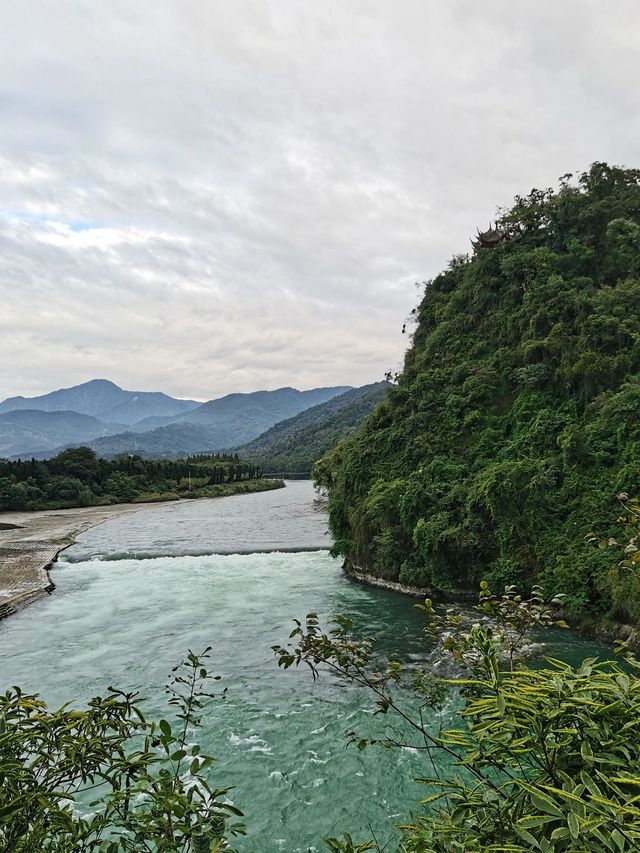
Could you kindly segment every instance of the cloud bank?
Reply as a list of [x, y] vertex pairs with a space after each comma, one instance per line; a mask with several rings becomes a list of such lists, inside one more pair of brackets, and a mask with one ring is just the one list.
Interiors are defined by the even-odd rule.
[[335, 0], [314, 4], [291, 0], [210, 0], [34, 3], [4, 3], [0, 23], [0, 395], [36, 394], [96, 377], [109, 377], [123, 386], [203, 399], [238, 390], [372, 382], [399, 366], [407, 342], [399, 330], [419, 296], [414, 284], [436, 274], [453, 254], [468, 249], [468, 236], [514, 196], [599, 160], [638, 167], [640, 130], [640, 7], [632, 0], [608, 4], [583, 0], [510, 2]]

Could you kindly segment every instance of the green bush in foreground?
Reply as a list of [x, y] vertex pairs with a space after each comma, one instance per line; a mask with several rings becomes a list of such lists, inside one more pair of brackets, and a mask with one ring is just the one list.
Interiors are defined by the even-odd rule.
[[[388, 747], [411, 747], [422, 752], [426, 769], [422, 781], [429, 791], [420, 808], [401, 828], [403, 853], [483, 853], [490, 851], [541, 851], [545, 853], [598, 853], [610, 851], [628, 852], [640, 850], [640, 663], [622, 647], [623, 662], [586, 660], [577, 668], [553, 659], [540, 669], [527, 668], [520, 655], [534, 628], [565, 624], [552, 616], [560, 601], [545, 603], [539, 588], [525, 601], [511, 587], [500, 597], [493, 595], [484, 582], [477, 609], [483, 618], [470, 626], [453, 610], [439, 618], [429, 600], [422, 606], [428, 617], [428, 630], [444, 638], [443, 646], [464, 670], [458, 677], [435, 681], [431, 669], [407, 671], [393, 659], [382, 673], [371, 668], [373, 641], [353, 638], [350, 621], [342, 619], [326, 634], [312, 613], [303, 625], [297, 621], [289, 646], [274, 648], [282, 667], [307, 663], [316, 678], [323, 666], [369, 689], [377, 700], [378, 713], [396, 715], [382, 743]], [[463, 703], [458, 726], [439, 732], [434, 716], [452, 690], [459, 692]], [[415, 707], [406, 707], [394, 688], [405, 678], [412, 678], [416, 696]], [[438, 774], [434, 752], [448, 759], [448, 772]], [[361, 750], [374, 742], [349, 734]], [[354, 849], [335, 840], [335, 850]]]
[[208, 649], [200, 657], [191, 653], [174, 671], [167, 688], [175, 715], [175, 722], [148, 723], [136, 702], [137, 694], [110, 689], [108, 697], [92, 699], [85, 710], [73, 710], [66, 706], [52, 712], [40, 698], [22, 694], [17, 688], [0, 696], [0, 849], [5, 853], [142, 853], [210, 853], [230, 849], [225, 839], [244, 830], [230, 819], [243, 814], [225, 799], [229, 789], [210, 788], [206, 773], [213, 760], [192, 744], [193, 728], [199, 726], [203, 698], [214, 695], [203, 689], [212, 678], [204, 666]]

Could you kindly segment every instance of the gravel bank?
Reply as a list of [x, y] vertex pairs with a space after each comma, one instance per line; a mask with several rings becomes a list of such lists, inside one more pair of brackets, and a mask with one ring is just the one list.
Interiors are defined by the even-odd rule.
[[54, 586], [49, 576], [48, 570], [60, 552], [73, 543], [78, 535], [88, 529], [118, 516], [154, 506], [161, 506], [167, 504], [124, 504], [115, 506], [78, 508], [32, 512], [9, 512], [0, 514], [0, 619], [15, 613], [17, 610], [53, 590]]

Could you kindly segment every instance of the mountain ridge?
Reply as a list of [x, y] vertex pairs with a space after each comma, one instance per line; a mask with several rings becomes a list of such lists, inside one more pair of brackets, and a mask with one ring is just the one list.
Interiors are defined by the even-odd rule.
[[383, 399], [386, 391], [391, 385], [387, 382], [379, 382], [351, 389], [325, 402], [304, 410], [291, 418], [280, 421], [249, 443], [233, 448], [241, 457], [259, 466], [266, 472], [305, 472], [310, 474], [315, 461], [334, 446], [338, 441], [347, 437], [358, 428], [377, 403]]
[[[69, 421], [70, 433], [65, 439], [57, 428], [54, 433], [60, 440], [56, 444], [46, 438], [46, 424], [62, 423], [61, 413], [96, 418], [88, 413], [64, 409], [60, 412], [26, 409], [27, 401], [40, 400], [46, 405], [78, 402], [81, 408], [106, 409], [111, 416], [127, 414], [137, 403], [134, 392], [126, 392], [107, 380], [95, 380], [37, 398], [10, 398], [0, 405], [0, 416], [6, 423], [4, 442], [0, 431], [0, 453], [14, 457], [33, 455], [44, 458], [48, 455], [83, 443], [105, 457], [125, 453], [135, 453], [146, 458], [162, 457], [169, 458], [195, 453], [216, 451], [251, 440], [278, 422], [350, 390], [350, 386], [330, 386], [302, 391], [288, 386], [270, 391], [234, 392], [170, 415], [150, 415], [129, 425], [123, 420], [117, 424], [96, 417], [97, 423]], [[22, 416], [23, 434], [21, 438], [18, 412], [28, 412], [32, 415]], [[139, 392], [150, 396], [153, 409], [158, 397], [152, 392]], [[38, 416], [41, 421], [41, 429], [37, 429]], [[164, 407], [166, 395], [161, 395]]]
[[185, 413], [201, 405], [198, 401], [177, 399], [160, 392], [128, 391], [107, 379], [93, 379], [75, 386], [55, 390], [46, 394], [33, 397], [18, 396], [7, 398], [0, 403], [0, 414], [18, 410], [45, 411], [71, 411], [95, 417], [107, 422], [130, 425], [146, 417], [176, 415]]
[[320, 401], [324, 402], [345, 391], [348, 386], [331, 386], [303, 391], [288, 387], [271, 391], [237, 392], [207, 402], [170, 423], [139, 434], [130, 431], [93, 441], [89, 446], [100, 455], [112, 456], [124, 452], [134, 452], [145, 457], [182, 455], [223, 450], [236, 444], [252, 440], [278, 422], [294, 415]]
[[78, 444], [116, 432], [126, 427], [121, 424], [109, 424], [92, 416], [71, 411], [55, 411], [49, 412], [37, 410], [19, 409], [0, 414], [0, 456], [16, 456], [26, 453], [39, 454], [54, 450], [63, 442], [68, 442], [71, 435]]

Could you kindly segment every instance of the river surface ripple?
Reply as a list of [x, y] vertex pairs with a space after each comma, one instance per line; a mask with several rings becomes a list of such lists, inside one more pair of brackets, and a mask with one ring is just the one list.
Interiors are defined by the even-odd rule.
[[[211, 500], [197, 500], [125, 515], [86, 532], [62, 557], [52, 573], [56, 592], [0, 624], [0, 690], [16, 684], [57, 704], [72, 699], [79, 704], [113, 686], [141, 691], [148, 715], [168, 716], [162, 687], [170, 669], [190, 649], [197, 651], [212, 645], [211, 671], [221, 674], [228, 698], [211, 701], [204, 710], [203, 728], [196, 736], [203, 750], [217, 756], [212, 781], [217, 786], [236, 785], [231, 798], [246, 814], [248, 837], [238, 842], [239, 850], [257, 853], [295, 853], [323, 849], [321, 838], [348, 830], [360, 838], [370, 838], [372, 828], [380, 845], [396, 850], [394, 826], [426, 792], [412, 778], [431, 772], [417, 750], [346, 747], [345, 731], [380, 736], [383, 728], [370, 696], [328, 673], [314, 684], [308, 671], [279, 671], [270, 647], [286, 641], [293, 619], [315, 610], [325, 623], [340, 614], [350, 615], [358, 632], [374, 635], [381, 653], [395, 652], [408, 661], [423, 660], [430, 650], [412, 599], [349, 583], [326, 549], [329, 544], [325, 513], [314, 508], [312, 484], [297, 480], [282, 490]], [[556, 656], [573, 659], [594, 652], [594, 647], [573, 637], [553, 635], [548, 649]]]

